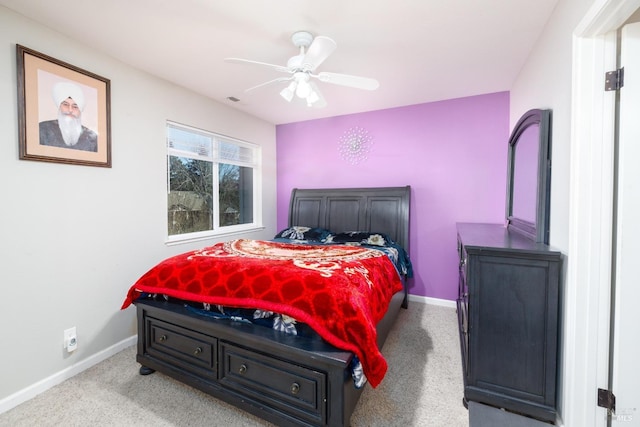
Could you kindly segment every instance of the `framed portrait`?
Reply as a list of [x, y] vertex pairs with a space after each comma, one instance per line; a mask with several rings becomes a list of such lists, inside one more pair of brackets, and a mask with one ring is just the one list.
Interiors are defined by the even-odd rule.
[[19, 140], [19, 159], [105, 167], [111, 167], [110, 102], [110, 80], [20, 45], [16, 45], [17, 65]]

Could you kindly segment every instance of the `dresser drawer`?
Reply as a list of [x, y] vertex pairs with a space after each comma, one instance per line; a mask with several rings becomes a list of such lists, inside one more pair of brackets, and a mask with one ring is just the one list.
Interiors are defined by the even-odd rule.
[[266, 403], [298, 418], [315, 423], [325, 424], [326, 415], [326, 373], [304, 367], [243, 348], [221, 340], [219, 346], [220, 361], [219, 374], [219, 380], [225, 387], [236, 391], [255, 400]]
[[[146, 318], [146, 325], [147, 330], [146, 339], [146, 353], [150, 356], [169, 362], [178, 366], [185, 367], [194, 372], [209, 377], [216, 378], [216, 355], [215, 351], [217, 343], [216, 338], [199, 333], [181, 326], [165, 322], [152, 318]], [[182, 365], [180, 361], [188, 362]]]

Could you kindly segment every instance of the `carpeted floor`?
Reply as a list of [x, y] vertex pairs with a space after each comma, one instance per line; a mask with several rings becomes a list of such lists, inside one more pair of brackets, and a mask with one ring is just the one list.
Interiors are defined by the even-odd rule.
[[[13, 409], [0, 415], [0, 426], [230, 426], [270, 426], [272, 425], [216, 399], [158, 373], [140, 377], [135, 359], [135, 347], [131, 347]], [[410, 302], [409, 309], [402, 311], [383, 349], [390, 368], [377, 390], [367, 386], [351, 419], [351, 427], [394, 426], [433, 426], [468, 427], [468, 414], [461, 402], [463, 390], [456, 312], [453, 308]]]

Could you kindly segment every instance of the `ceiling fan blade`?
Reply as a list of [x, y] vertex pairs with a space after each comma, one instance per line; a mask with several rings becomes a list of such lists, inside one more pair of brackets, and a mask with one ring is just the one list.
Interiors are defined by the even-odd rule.
[[337, 46], [335, 42], [331, 38], [324, 36], [316, 36], [308, 48], [302, 63], [303, 68], [313, 71], [333, 53]]
[[265, 67], [281, 72], [290, 73], [291, 71], [286, 67], [278, 65], [245, 59], [239, 58], [224, 58], [225, 62], [236, 63], [248, 64], [252, 64], [261, 66]]
[[244, 91], [246, 93], [258, 88], [269, 85], [274, 83], [278, 83], [292, 80], [293, 76], [289, 77], [282, 77], [271, 80], [260, 84], [249, 88]]
[[329, 72], [322, 72], [312, 76], [317, 78], [323, 82], [345, 86], [367, 90], [375, 90], [379, 87], [379, 83], [376, 79]]

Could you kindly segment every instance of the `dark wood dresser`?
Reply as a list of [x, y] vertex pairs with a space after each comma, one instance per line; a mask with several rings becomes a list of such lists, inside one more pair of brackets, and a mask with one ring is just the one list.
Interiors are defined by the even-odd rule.
[[563, 255], [542, 243], [537, 243], [500, 224], [457, 223], [459, 263], [459, 294], [457, 302], [464, 382], [464, 400], [488, 405], [548, 422], [556, 422], [556, 376], [557, 370], [559, 287]]

